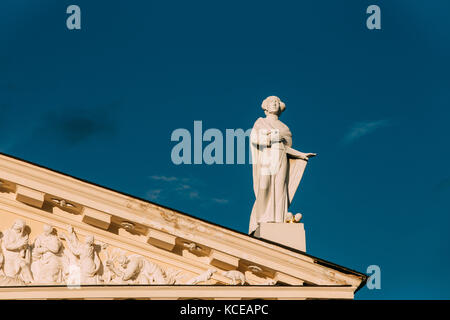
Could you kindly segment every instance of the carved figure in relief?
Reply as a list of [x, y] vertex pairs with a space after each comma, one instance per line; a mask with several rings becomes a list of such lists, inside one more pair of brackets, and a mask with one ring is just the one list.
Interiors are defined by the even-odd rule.
[[44, 232], [35, 239], [32, 252], [33, 261], [31, 265], [31, 269], [35, 283], [54, 284], [60, 283], [63, 281], [61, 255], [63, 247], [62, 248], [62, 243], [59, 239], [53, 232], [53, 227], [46, 224], [43, 227]]
[[122, 283], [145, 284], [172, 284], [176, 282], [176, 274], [169, 275], [159, 266], [149, 261], [142, 256], [135, 254], [128, 256], [121, 254], [116, 260], [120, 267], [115, 267], [113, 259], [105, 262], [106, 266]]
[[26, 225], [24, 221], [19, 219], [14, 222], [12, 227], [4, 232], [3, 240], [1, 246], [4, 259], [3, 266], [3, 272], [6, 277], [19, 279], [25, 283], [31, 283], [33, 280], [32, 274], [30, 269], [31, 257], [30, 247], [28, 242], [29, 238], [28, 232], [26, 232]]
[[183, 246], [189, 250], [191, 252], [196, 252], [194, 251], [200, 252], [201, 250], [201, 248], [194, 243], [193, 242], [191, 243], [183, 243]]
[[71, 253], [78, 258], [78, 264], [80, 271], [80, 278], [81, 284], [95, 284], [99, 283], [99, 272], [102, 264], [94, 246], [94, 237], [91, 235], [87, 235], [84, 240], [84, 242], [79, 241], [74, 231], [72, 226], [68, 226], [68, 235], [62, 233], [60, 237], [65, 240], [66, 240], [67, 246]]
[[[22, 281], [16, 278], [10, 278], [5, 276], [3, 270], [4, 257], [2, 253], [2, 250], [0, 249], [0, 286], [21, 286], [26, 284]], [[0, 247], [1, 249], [1, 244], [3, 235], [0, 231]]]
[[278, 282], [274, 279], [268, 279], [262, 284], [265, 285], [274, 285]]
[[217, 270], [213, 268], [209, 269], [203, 273], [187, 281], [185, 284], [192, 285], [199, 283], [208, 281]]
[[230, 279], [231, 279], [233, 285], [241, 285], [245, 284], [246, 280], [246, 279], [245, 275], [241, 272], [237, 270], [230, 270], [232, 271], [227, 271], [222, 273], [222, 275]]

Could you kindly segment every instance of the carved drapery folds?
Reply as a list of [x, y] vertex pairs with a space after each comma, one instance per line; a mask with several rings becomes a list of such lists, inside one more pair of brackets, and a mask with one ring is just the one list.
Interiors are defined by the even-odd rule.
[[222, 273], [223, 275], [231, 280], [233, 285], [244, 285], [246, 281], [246, 277], [245, 276], [242, 272], [235, 270], [230, 270], [232, 271], [227, 271]]
[[[68, 258], [70, 268], [69, 273], [71, 276], [75, 273], [77, 277], [79, 273], [80, 283], [85, 284], [98, 284], [102, 282], [100, 278], [102, 264], [94, 243], [94, 237], [90, 235], [85, 237], [83, 242], [79, 241], [72, 227], [68, 226], [68, 236], [64, 232], [59, 236], [66, 241], [66, 255]], [[72, 280], [78, 281], [76, 278]]]
[[64, 276], [64, 264], [63, 247], [62, 243], [54, 233], [54, 230], [52, 226], [46, 224], [43, 228], [44, 232], [35, 239], [32, 249], [32, 258], [31, 269], [34, 282], [41, 284], [58, 284], [63, 282]]
[[[138, 284], [143, 285], [206, 284], [218, 270], [211, 268], [196, 276], [190, 276], [179, 270], [163, 267], [138, 254], [129, 254], [118, 248], [109, 248], [108, 244], [100, 243], [91, 235], [86, 236], [80, 241], [72, 226], [67, 226], [67, 232], [58, 233], [54, 227], [47, 224], [43, 224], [43, 231], [31, 242], [29, 238], [30, 228], [23, 220], [17, 219], [10, 228], [0, 233], [0, 286], [45, 285], [59, 285], [63, 284], [68, 286], [102, 284]], [[230, 280], [231, 285], [243, 285], [246, 281], [244, 274], [236, 270], [219, 273]], [[100, 252], [105, 257], [102, 262]]]
[[180, 271], [176, 271], [171, 269], [164, 270], [156, 264], [151, 262], [142, 256], [135, 254], [127, 256], [121, 251], [119, 255], [108, 259], [105, 264], [108, 270], [107, 274], [110, 282], [120, 284], [154, 284], [158, 285], [165, 284], [179, 284], [180, 276]]
[[218, 271], [214, 268], [210, 268], [212, 269], [209, 269], [203, 273], [195, 277], [188, 280], [186, 284], [192, 285], [200, 283], [204, 283], [210, 279], [215, 272], [217, 272]]
[[2, 272], [5, 277], [15, 279], [27, 283], [33, 282], [32, 274], [30, 269], [31, 261], [31, 249], [29, 245], [29, 233], [23, 220], [17, 219], [9, 230], [4, 231], [1, 244], [2, 256], [1, 260], [2, 262]]

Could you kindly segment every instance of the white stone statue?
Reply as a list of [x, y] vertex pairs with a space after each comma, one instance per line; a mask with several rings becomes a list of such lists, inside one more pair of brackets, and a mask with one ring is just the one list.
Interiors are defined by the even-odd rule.
[[197, 276], [192, 278], [185, 283], [185, 284], [189, 285], [193, 285], [204, 282], [208, 281], [213, 275], [213, 274], [218, 271], [214, 268], [212, 268], [205, 271], [205, 272]]
[[[94, 242], [94, 237], [91, 235], [86, 236], [84, 242], [79, 241], [74, 231], [72, 226], [68, 226], [68, 231], [69, 235], [68, 236], [62, 233], [60, 237], [66, 241], [67, 247], [73, 255], [77, 257], [81, 284], [99, 284], [99, 272], [102, 265], [99, 257], [95, 249]], [[78, 270], [75, 265], [71, 268]]]
[[120, 266], [115, 268], [114, 261], [110, 260], [106, 261], [106, 267], [115, 275], [117, 280], [113, 280], [112, 282], [136, 284], [173, 284], [176, 280], [176, 275], [174, 274], [169, 276], [160, 266], [149, 261], [142, 256], [135, 254], [128, 256], [121, 254], [116, 260]]
[[277, 281], [274, 279], [267, 279], [266, 281], [261, 284], [263, 285], [276, 285]]
[[222, 275], [230, 279], [231, 280], [233, 285], [244, 285], [246, 281], [246, 279], [245, 275], [241, 272], [237, 270], [230, 270], [232, 271], [227, 271], [222, 273]]
[[33, 280], [32, 274], [30, 269], [31, 257], [30, 247], [28, 242], [29, 236], [25, 230], [26, 226], [25, 221], [19, 219], [14, 222], [12, 227], [4, 232], [3, 240], [1, 245], [3, 256], [3, 271], [5, 276], [9, 278], [14, 278], [24, 282], [25, 283], [31, 283]]
[[63, 282], [63, 268], [61, 259], [62, 249], [62, 243], [57, 236], [58, 235], [53, 234], [54, 228], [46, 223], [43, 227], [44, 232], [35, 239], [32, 251], [32, 257], [33, 261], [31, 265], [31, 269], [35, 283], [46, 284], [58, 284]]
[[254, 191], [256, 199], [251, 214], [249, 226], [249, 234], [252, 234], [257, 228], [259, 223], [268, 222], [284, 223], [288, 212], [288, 208], [296, 191], [298, 186], [308, 159], [316, 155], [313, 153], [302, 153], [291, 148], [292, 144], [292, 135], [288, 127], [282, 122], [278, 118], [285, 109], [285, 105], [278, 97], [270, 96], [262, 102], [262, 108], [266, 114], [265, 118], [258, 118], [254, 125], [250, 136], [253, 168], [253, 181]]

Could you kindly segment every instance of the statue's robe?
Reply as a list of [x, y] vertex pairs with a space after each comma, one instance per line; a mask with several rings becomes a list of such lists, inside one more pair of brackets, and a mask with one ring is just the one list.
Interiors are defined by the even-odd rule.
[[10, 229], [4, 232], [3, 238], [1, 242], [1, 249], [3, 256], [3, 272], [6, 277], [19, 279], [25, 283], [29, 283], [33, 281], [32, 273], [30, 269], [31, 259], [30, 247], [13, 250], [9, 250], [8, 248], [10, 245], [15, 246], [18, 241], [29, 237], [22, 234], [17, 234], [14, 230]]
[[[102, 264], [97, 252], [95, 249], [93, 244], [89, 244], [81, 242], [78, 240], [76, 235], [73, 231], [67, 238], [67, 244], [70, 251], [72, 255], [78, 257], [78, 266], [74, 265], [72, 266], [69, 265], [69, 269], [65, 271], [71, 273], [76, 273], [68, 276], [70, 277], [73, 276], [73, 280], [76, 285], [78, 268], [79, 265], [80, 278], [81, 284], [98, 284], [99, 280], [99, 272], [102, 267]], [[70, 255], [68, 255], [69, 260], [70, 262]], [[72, 271], [69, 270], [72, 267]]]
[[[299, 159], [299, 152], [291, 148], [292, 144], [292, 135], [288, 127], [278, 119], [258, 118], [254, 125], [250, 136], [252, 157], [253, 177], [253, 181], [254, 191], [256, 199], [251, 214], [249, 226], [249, 234], [255, 231], [259, 224], [265, 222], [285, 222], [289, 207], [302, 177], [307, 161]], [[270, 143], [267, 134], [269, 130], [278, 130], [281, 142]]]
[[31, 265], [31, 269], [35, 283], [48, 284], [55, 284], [62, 283], [63, 279], [61, 257], [62, 249], [62, 244], [58, 237], [54, 235], [41, 234], [36, 239], [34, 243], [32, 254], [33, 261]]
[[165, 277], [164, 272], [159, 266], [149, 261], [143, 257], [137, 254], [133, 254], [128, 257], [129, 261], [127, 267], [123, 271], [124, 273], [122, 279], [124, 282], [129, 281], [132, 283], [143, 284], [167, 284]]

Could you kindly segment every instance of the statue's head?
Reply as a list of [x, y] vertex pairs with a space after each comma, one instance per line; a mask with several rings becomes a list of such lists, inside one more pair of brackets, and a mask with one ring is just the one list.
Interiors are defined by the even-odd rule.
[[94, 243], [94, 237], [91, 235], [89, 235], [85, 237], [85, 244], [89, 245], [93, 245]]
[[120, 255], [117, 259], [117, 262], [123, 267], [125, 267], [128, 263], [129, 262], [128, 258], [124, 255]]
[[25, 221], [21, 220], [22, 219], [18, 219], [16, 220], [15, 220], [13, 225], [12, 228], [15, 232], [20, 233], [20, 234], [23, 233], [25, 226], [26, 226]]
[[279, 115], [285, 110], [286, 106], [278, 97], [274, 96], [268, 96], [262, 103], [262, 108], [265, 112], [267, 114], [274, 114]]
[[53, 227], [47, 224], [44, 224], [43, 228], [44, 234], [48, 236], [49, 235], [52, 233], [53, 229]]

